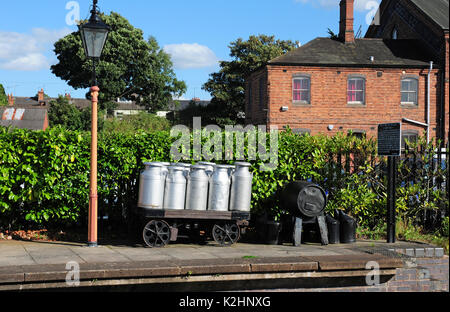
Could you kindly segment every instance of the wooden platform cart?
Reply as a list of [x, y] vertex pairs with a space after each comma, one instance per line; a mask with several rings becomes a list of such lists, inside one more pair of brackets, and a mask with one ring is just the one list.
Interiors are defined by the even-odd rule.
[[203, 241], [212, 237], [214, 241], [223, 246], [228, 246], [237, 243], [249, 224], [250, 212], [245, 212], [229, 211], [225, 212], [211, 211], [171, 210], [157, 210], [141, 208], [137, 207], [134, 213], [134, 223], [132, 227], [140, 229], [143, 240], [148, 247], [155, 248], [166, 247], [171, 242], [176, 242], [180, 237]]

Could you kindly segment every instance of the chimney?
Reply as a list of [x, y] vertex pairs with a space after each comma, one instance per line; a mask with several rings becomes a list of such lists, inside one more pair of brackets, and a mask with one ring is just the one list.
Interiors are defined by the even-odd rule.
[[40, 102], [44, 101], [44, 91], [42, 88], [38, 93], [38, 102]]
[[339, 38], [346, 43], [354, 43], [355, 41], [354, 28], [353, 30], [354, 22], [354, 0], [340, 0], [340, 25]]
[[8, 102], [9, 106], [14, 106], [14, 100], [12, 92], [11, 94], [8, 94]]

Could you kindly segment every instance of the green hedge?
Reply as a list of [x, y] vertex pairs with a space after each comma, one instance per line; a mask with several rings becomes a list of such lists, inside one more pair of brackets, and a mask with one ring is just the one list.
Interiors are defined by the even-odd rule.
[[[90, 133], [65, 130], [61, 128], [53, 128], [45, 132], [0, 128], [0, 227], [22, 228], [32, 226], [47, 227], [86, 226], [89, 190]], [[288, 130], [279, 134], [278, 165], [275, 171], [260, 171], [261, 160], [252, 161], [254, 177], [252, 207], [252, 213], [268, 215], [278, 219], [284, 212], [280, 204], [280, 192], [287, 183], [297, 180], [309, 180], [317, 183], [325, 188], [329, 196], [328, 210], [343, 209], [355, 217], [362, 226], [372, 227], [385, 218], [385, 198], [382, 187], [386, 179], [377, 172], [376, 145], [375, 140], [367, 140], [341, 134], [334, 137], [320, 136], [296, 135]], [[99, 208], [101, 213], [109, 216], [110, 220], [121, 223], [130, 208], [136, 205], [138, 197], [138, 180], [144, 161], [170, 161], [170, 149], [176, 138], [171, 138], [169, 132], [148, 132], [141, 131], [134, 133], [103, 132], [99, 136], [98, 168], [99, 172]], [[411, 196], [416, 196], [421, 190], [402, 188], [398, 199], [399, 215], [417, 206], [409, 204]], [[436, 204], [434, 209], [441, 209], [440, 204]]]

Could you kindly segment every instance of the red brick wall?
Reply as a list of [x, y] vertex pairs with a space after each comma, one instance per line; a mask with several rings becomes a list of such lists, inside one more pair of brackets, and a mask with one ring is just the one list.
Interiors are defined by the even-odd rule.
[[[267, 124], [267, 115], [268, 117], [267, 106], [268, 93], [267, 82], [267, 71], [263, 70], [258, 70], [260, 71], [255, 72], [247, 82], [246, 93], [246, 97], [247, 101], [246, 106], [246, 124], [262, 125]], [[263, 85], [263, 92], [260, 92], [260, 83], [264, 84]]]
[[[255, 88], [258, 79], [267, 73], [267, 96], [265, 100], [270, 111], [268, 125], [276, 125], [280, 128], [288, 125], [292, 128], [310, 129], [312, 135], [322, 133], [332, 135], [350, 130], [364, 130], [368, 136], [376, 137], [378, 123], [401, 122], [405, 118], [426, 123], [427, 75], [428, 69], [384, 69], [289, 66], [268, 66], [265, 70], [261, 70], [250, 77], [249, 82], [252, 86], [255, 101]], [[305, 73], [311, 75], [311, 105], [295, 105], [292, 100], [292, 84], [293, 74]], [[366, 91], [365, 106], [352, 106], [347, 104], [347, 79], [350, 74], [357, 74], [365, 76], [366, 82]], [[401, 78], [405, 75], [413, 75], [419, 79], [419, 97], [417, 106], [401, 106]], [[437, 134], [437, 98], [439, 90], [437, 70], [434, 70], [431, 76], [431, 108], [430, 112], [431, 122], [430, 136], [434, 138]], [[261, 112], [254, 103], [248, 119], [248, 123], [258, 124], [264, 122]], [[403, 129], [415, 130], [421, 133], [425, 131], [424, 127], [404, 123]], [[283, 106], [290, 108], [287, 112], [280, 112]], [[328, 125], [334, 125], [332, 132], [327, 129]], [[379, 72], [383, 73], [381, 77], [377, 77]]]
[[308, 288], [294, 290], [297, 292], [390, 292], [449, 292], [449, 259], [447, 255], [442, 258], [414, 258], [409, 261], [404, 261], [404, 267], [397, 269], [396, 274], [391, 280], [386, 283], [375, 286], [363, 286], [334, 288], [318, 288], [314, 289]]

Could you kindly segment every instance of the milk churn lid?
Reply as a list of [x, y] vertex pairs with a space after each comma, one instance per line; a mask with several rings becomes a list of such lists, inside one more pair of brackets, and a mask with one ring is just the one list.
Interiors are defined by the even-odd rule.
[[201, 165], [214, 166], [218, 165], [217, 164], [210, 162], [199, 162], [196, 164]]
[[162, 167], [165, 166], [161, 163], [157, 162], [144, 162], [145, 167], [146, 166], [158, 167]]
[[235, 166], [240, 167], [251, 167], [251, 163], [245, 162], [237, 162], [236, 161]]

